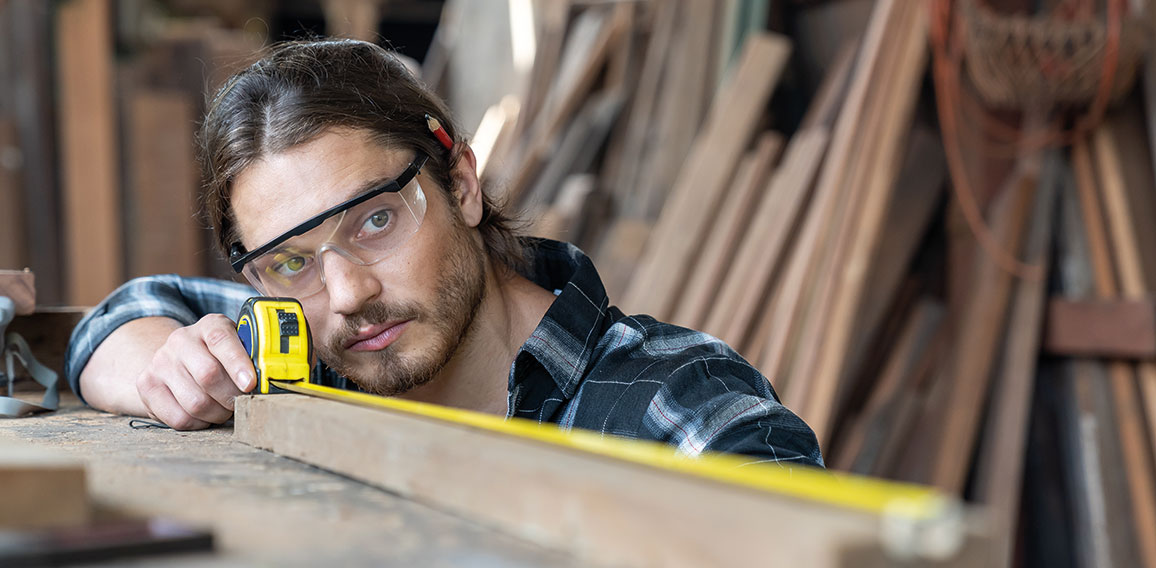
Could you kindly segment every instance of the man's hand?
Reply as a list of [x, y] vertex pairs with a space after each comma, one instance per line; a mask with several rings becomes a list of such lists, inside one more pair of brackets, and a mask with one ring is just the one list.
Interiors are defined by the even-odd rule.
[[196, 324], [173, 331], [153, 357], [151, 363], [138, 377], [136, 383], [138, 394], [151, 415], [178, 430], [198, 429], [225, 422], [232, 416], [234, 397], [253, 389], [255, 383], [253, 366], [236, 332], [235, 324], [222, 314], [211, 314], [201, 319]]
[[198, 429], [227, 421], [233, 415], [233, 399], [242, 393], [251, 391], [255, 385], [253, 365], [236, 333], [235, 324], [224, 315], [212, 314], [187, 327], [167, 318], [141, 318], [119, 328], [100, 345], [81, 374], [81, 391], [90, 405], [104, 410], [136, 415], [148, 415], [180, 430]]

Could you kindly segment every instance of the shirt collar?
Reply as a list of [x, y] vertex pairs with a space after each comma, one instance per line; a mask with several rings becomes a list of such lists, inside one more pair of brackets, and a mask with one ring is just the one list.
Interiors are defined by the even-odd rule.
[[557, 297], [529, 339], [524, 343], [511, 371], [511, 391], [519, 379], [518, 367], [523, 358], [523, 353], [530, 355], [545, 369], [566, 398], [570, 398], [586, 373], [596, 346], [611, 323], [608, 317], [609, 301], [603, 284], [591, 260], [580, 250], [572, 244], [545, 239], [529, 239], [529, 249], [533, 262], [531, 273], [527, 275], [537, 285], [557, 293]]

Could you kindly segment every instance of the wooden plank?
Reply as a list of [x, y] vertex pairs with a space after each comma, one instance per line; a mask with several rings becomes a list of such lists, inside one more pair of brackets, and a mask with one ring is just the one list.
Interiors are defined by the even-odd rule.
[[919, 362], [930, 348], [934, 338], [943, 321], [944, 307], [934, 300], [924, 299], [911, 311], [885, 366], [865, 405], [851, 426], [847, 430], [848, 434], [838, 447], [838, 453], [832, 456], [830, 462], [835, 469], [863, 473], [870, 472], [887, 434], [893, 426], [892, 422], [897, 416], [896, 408], [902, 399], [913, 389]]
[[1059, 355], [1121, 359], [1156, 359], [1156, 302], [1150, 297], [1130, 300], [1112, 299], [1097, 299], [1075, 300], [1058, 297], [1050, 300], [1048, 304], [1043, 346], [1044, 351], [1050, 354]]
[[804, 333], [800, 351], [804, 358], [798, 369], [798, 376], [806, 377], [814, 393], [806, 399], [801, 414], [822, 442], [830, 439], [843, 376], [847, 371], [847, 354], [873, 258], [878, 245], [904, 152], [906, 135], [910, 128], [917, 96], [926, 65], [928, 17], [927, 11], [916, 5], [905, 5], [906, 12], [899, 10], [894, 28], [897, 32], [893, 76], [889, 79], [875, 77], [881, 81], [879, 96], [884, 99], [878, 107], [871, 104], [868, 118], [878, 118], [877, 126], [868, 122], [861, 132], [860, 162], [866, 168], [861, 178], [850, 170], [842, 173], [845, 179], [832, 178], [830, 183], [846, 183], [852, 185], [851, 200], [845, 203], [845, 222], [838, 226], [834, 252], [828, 260], [829, 271], [820, 273], [820, 278], [830, 286], [830, 292], [821, 292], [819, 310], [809, 319], [815, 335]]
[[910, 134], [904, 159], [888, 209], [884, 230], [871, 262], [870, 273], [858, 313], [854, 320], [856, 330], [846, 354], [846, 372], [855, 373], [866, 359], [869, 342], [878, 335], [887, 310], [891, 307], [914, 257], [924, 240], [924, 236], [945, 191], [946, 166], [943, 151], [936, 133], [924, 127], [916, 126]]
[[767, 34], [754, 36], [748, 41], [739, 65], [715, 100], [702, 132], [698, 137], [652, 235], [638, 271], [622, 304], [630, 312], [646, 313], [661, 319], [668, 318], [681, 291], [692, 260], [705, 238], [706, 231], [725, 197], [730, 176], [757, 127], [757, 119], [762, 113], [786, 63], [790, 50], [788, 41], [780, 36]]
[[195, 163], [193, 102], [183, 93], [139, 89], [131, 93], [128, 109], [130, 154], [128, 158], [130, 181], [127, 227], [134, 237], [128, 241], [127, 277], [174, 273], [188, 276], [199, 275], [203, 265], [196, 197], [200, 176]]
[[743, 235], [758, 229], [751, 226], [752, 216], [760, 201], [768, 178], [783, 144], [783, 137], [777, 133], [769, 132], [761, 136], [756, 148], [748, 152], [736, 170], [730, 194], [723, 204], [713, 228], [709, 233], [672, 319], [672, 323], [694, 329], [701, 329], [709, 313], [721, 299], [718, 294], [737, 250], [743, 241]]
[[636, 266], [643, 253], [652, 230], [652, 224], [644, 220], [628, 217], [619, 217], [614, 220], [604, 236], [595, 259], [609, 298], [612, 304], [618, 304], [625, 294]]
[[[943, 433], [933, 476], [934, 485], [947, 492], [961, 495], [970, 467], [973, 450], [999, 344], [1004, 335], [1005, 317], [1011, 291], [1012, 276], [1001, 268], [987, 254], [976, 257], [974, 287], [961, 319], [948, 378], [951, 386], [950, 403], [943, 418]], [[1010, 184], [997, 199], [992, 221], [993, 234], [1009, 251], [1020, 251], [1025, 227], [1030, 214], [1039, 177], [1034, 167], [1029, 162], [1014, 174]]]
[[[768, 535], [785, 544], [777, 560], [813, 566], [836, 565], [839, 551], [851, 544], [877, 544], [883, 516], [723, 483], [585, 453], [574, 449], [395, 410], [366, 408], [294, 394], [238, 397], [235, 433], [240, 441], [328, 469], [549, 547], [573, 551], [583, 563], [622, 565], [739, 565], [765, 557]], [[793, 474], [800, 479], [812, 472], [797, 470]], [[364, 452], [365, 447], [382, 448], [381, 452]]]
[[791, 140], [781, 166], [773, 174], [750, 223], [751, 228], [735, 253], [735, 259], [720, 288], [718, 304], [713, 307], [704, 325], [704, 330], [721, 338], [729, 344], [738, 345], [742, 343], [759, 312], [758, 307], [764, 302], [769, 289], [785, 264], [795, 232], [810, 199], [815, 174], [822, 162], [829, 139], [829, 132], [822, 127], [814, 130], [798, 132]]
[[75, 0], [59, 5], [57, 13], [57, 43], [60, 129], [62, 136], [60, 151], [63, 169], [64, 221], [67, 267], [67, 301], [73, 304], [93, 306], [123, 281], [123, 266], [118, 171], [116, 113], [113, 97], [112, 42], [111, 30], [112, 16], [109, 0]]
[[84, 466], [81, 462], [60, 453], [29, 445], [5, 440], [0, 443], [0, 503], [0, 529], [14, 530], [77, 526], [87, 523], [92, 515], [86, 487]]
[[[828, 228], [837, 222], [839, 207], [845, 198], [842, 180], [850, 158], [860, 143], [856, 135], [870, 91], [880, 88], [875, 71], [881, 64], [884, 44], [895, 13], [903, 5], [892, 0], [882, 0], [875, 5], [867, 30], [857, 52], [854, 71], [836, 121], [824, 165], [815, 189], [814, 203], [809, 209], [783, 282], [769, 340], [761, 355], [763, 372], [769, 376], [782, 376], [788, 373], [793, 362], [792, 353], [807, 315], [814, 275], [823, 259]], [[788, 380], [789, 390], [784, 396], [798, 404], [805, 404], [805, 392], [810, 381], [806, 378], [799, 381]]]
[[[1156, 289], [1156, 281], [1150, 281], [1144, 266], [1156, 252], [1156, 243], [1144, 243], [1140, 237], [1150, 233], [1156, 223], [1156, 210], [1143, 207], [1131, 207], [1123, 165], [1120, 161], [1121, 151], [1111, 124], [1104, 124], [1092, 132], [1102, 200], [1111, 241], [1111, 249], [1118, 278], [1118, 291], [1123, 298], [1139, 299]], [[1156, 363], [1141, 360], [1136, 367], [1141, 395], [1141, 403], [1147, 418], [1149, 443], [1156, 453]], [[1149, 165], [1140, 180], [1132, 183], [1144, 183], [1144, 188], [1137, 187], [1131, 192], [1138, 195], [1152, 191], [1151, 169]], [[1143, 167], [1147, 164], [1129, 164], [1130, 168]], [[1156, 546], [1154, 546], [1152, 560], [1156, 562]], [[1156, 500], [1151, 505], [1156, 508]]]
[[519, 204], [537, 178], [553, 147], [566, 125], [580, 108], [594, 84], [600, 70], [604, 68], [609, 57], [628, 30], [629, 20], [629, 6], [619, 5], [612, 7], [595, 7], [583, 11], [575, 21], [567, 39], [553, 83], [538, 115], [525, 117], [534, 124], [524, 151], [520, 156], [516, 174], [509, 184], [509, 202]]
[[0, 269], [0, 296], [8, 297], [14, 302], [16, 315], [25, 315], [30, 314], [36, 309], [36, 289], [34, 273], [27, 269], [23, 270], [14, 270]]
[[[1109, 363], [1109, 374], [1119, 434], [1132, 501], [1133, 521], [1137, 534], [1141, 557], [1146, 565], [1156, 565], [1156, 540], [1146, 537], [1156, 533], [1156, 482], [1153, 478], [1151, 445], [1145, 438], [1145, 427], [1134, 370], [1126, 363], [1116, 361]], [[1084, 216], [1097, 296], [1105, 299], [1118, 296], [1118, 285], [1113, 267], [1108, 235], [1094, 177], [1091, 152], [1085, 140], [1078, 139], [1072, 149], [1072, 160]]]
[[669, 47], [675, 30], [680, 2], [665, 1], [655, 4], [652, 20], [652, 27], [637, 85], [629, 111], [624, 116], [626, 132], [620, 161], [621, 165], [610, 179], [611, 191], [622, 201], [622, 211], [625, 216], [638, 217], [644, 216], [640, 187], [644, 176], [647, 172], [643, 162], [643, 154], [652, 150], [649, 141], [654, 139], [658, 128], [657, 111], [660, 96], [675, 96], [679, 93], [666, 90], [660, 91], [660, 85], [670, 57]]
[[[687, 161], [691, 159], [699, 137], [709, 125], [708, 107], [717, 96], [710, 75], [710, 62], [714, 46], [711, 40], [713, 25], [717, 19], [716, 6], [709, 2], [678, 2], [678, 14], [675, 35], [677, 39], [669, 49], [664, 78], [655, 118], [655, 140], [661, 140], [661, 145], [648, 141], [640, 165], [638, 206], [641, 216], [650, 219], [657, 218], [681, 183]], [[778, 73], [773, 66], [766, 69], [769, 74]]]
[[1012, 566], [1021, 502], [1021, 491], [1032, 398], [1034, 388], [1047, 289], [1047, 267], [1049, 263], [1057, 187], [1060, 182], [1059, 155], [1049, 156], [1036, 198], [1036, 202], [1024, 248], [1024, 261], [1046, 267], [1039, 279], [1020, 279], [1016, 284], [1007, 329], [1007, 339], [992, 387], [987, 420], [976, 466], [973, 498], [987, 504], [989, 513], [1001, 527], [991, 552], [991, 560], [996, 565]]

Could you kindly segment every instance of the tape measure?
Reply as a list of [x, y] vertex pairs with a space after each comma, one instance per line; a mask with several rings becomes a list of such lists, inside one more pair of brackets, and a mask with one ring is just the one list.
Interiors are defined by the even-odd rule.
[[247, 300], [241, 308], [237, 321], [237, 332], [256, 369], [257, 384], [254, 393], [266, 394], [282, 390], [271, 384], [270, 381], [309, 381], [312, 365], [312, 348], [311, 335], [301, 305], [296, 299], [281, 297], [254, 297]]

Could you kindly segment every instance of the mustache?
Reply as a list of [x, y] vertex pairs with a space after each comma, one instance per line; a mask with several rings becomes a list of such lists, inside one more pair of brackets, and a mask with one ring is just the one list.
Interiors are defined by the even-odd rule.
[[413, 303], [393, 304], [387, 304], [383, 302], [374, 302], [365, 305], [361, 310], [344, 318], [341, 328], [327, 343], [330, 350], [335, 353], [340, 352], [347, 341], [357, 335], [359, 328], [368, 325], [374, 325], [391, 321], [419, 319], [422, 312], [418, 305]]

